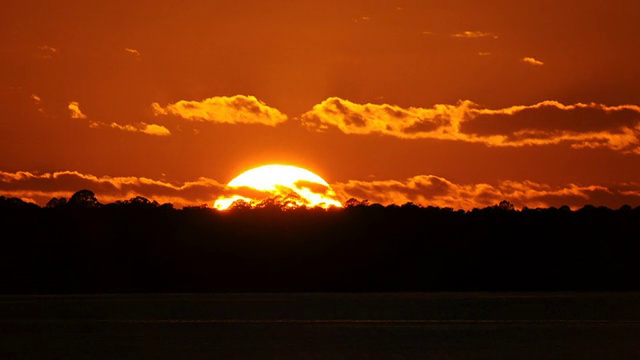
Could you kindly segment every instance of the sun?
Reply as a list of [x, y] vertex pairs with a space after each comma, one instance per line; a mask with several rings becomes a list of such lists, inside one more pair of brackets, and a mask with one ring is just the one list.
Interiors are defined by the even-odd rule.
[[290, 165], [271, 164], [258, 167], [248, 170], [231, 180], [227, 185], [228, 195], [219, 197], [214, 204], [214, 209], [225, 210], [231, 207], [235, 201], [244, 201], [254, 208], [268, 199], [277, 202], [286, 207], [319, 207], [323, 208], [336, 207], [342, 207], [341, 203], [336, 199], [336, 195], [327, 182], [316, 174], [306, 169]]

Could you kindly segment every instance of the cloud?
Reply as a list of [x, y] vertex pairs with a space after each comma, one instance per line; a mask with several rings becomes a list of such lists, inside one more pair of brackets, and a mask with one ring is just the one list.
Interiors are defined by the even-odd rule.
[[476, 31], [465, 31], [463, 32], [450, 35], [455, 38], [485, 38], [490, 37], [496, 39], [498, 38], [498, 36], [488, 32]]
[[352, 18], [353, 22], [357, 23], [361, 21], [368, 21], [372, 19], [370, 16], [364, 15], [357, 18]]
[[[424, 206], [434, 206], [468, 210], [496, 205], [503, 200], [511, 201], [518, 209], [525, 207], [538, 208], [567, 205], [575, 209], [580, 208], [587, 204], [617, 208], [623, 205], [640, 206], [640, 182], [619, 183], [607, 186], [590, 184], [549, 185], [528, 181], [504, 181], [493, 184], [458, 184], [441, 177], [430, 175], [419, 175], [403, 180], [378, 180], [370, 181], [354, 180], [330, 185], [342, 203], [351, 198], [387, 205], [394, 204], [400, 205], [410, 202]], [[24, 171], [12, 172], [0, 172], [0, 196], [15, 197], [44, 206], [53, 197], [70, 197], [79, 190], [88, 189], [94, 192], [98, 200], [104, 204], [133, 198], [139, 196], [162, 203], [171, 203], [177, 208], [206, 205], [212, 207], [215, 200], [221, 196], [240, 195], [250, 197], [258, 197], [263, 194], [253, 189], [231, 189], [214, 180], [202, 177], [193, 181], [179, 182], [170, 182], [142, 177], [120, 177], [98, 176], [72, 171], [62, 171], [38, 174]]]
[[525, 57], [521, 59], [523, 60], [522, 61], [528, 64], [536, 66], [540, 66], [544, 65], [544, 63], [532, 57]]
[[129, 54], [131, 54], [136, 60], [140, 60], [141, 56], [140, 52], [138, 50], [130, 48], [126, 48], [123, 50]]
[[497, 110], [485, 109], [475, 109], [471, 119], [462, 126], [461, 130], [479, 138], [490, 136], [502, 139], [501, 143], [489, 145], [508, 146], [547, 145], [567, 143], [574, 148], [605, 148], [626, 153], [640, 154], [640, 105], [628, 105], [610, 106], [594, 103], [579, 103], [568, 105], [555, 101], [545, 101], [529, 106], [514, 106]]
[[45, 112], [43, 107], [42, 106], [42, 102], [41, 97], [35, 94], [32, 94], [31, 97], [32, 100], [36, 106], [38, 112], [43, 113]]
[[625, 153], [640, 154], [640, 105], [609, 106], [595, 103], [579, 103], [567, 105], [551, 100], [529, 105], [521, 105], [498, 109], [488, 109], [467, 100], [454, 105], [438, 104], [430, 108], [409, 107], [405, 108], [387, 104], [359, 104], [335, 97], [330, 97], [301, 116], [301, 123], [309, 129], [320, 131], [335, 127], [346, 134], [377, 134], [407, 139], [430, 139], [479, 143], [487, 146], [510, 147], [551, 145], [566, 143], [575, 148], [607, 148]]
[[141, 177], [122, 177], [96, 176], [75, 171], [63, 171], [39, 174], [28, 172], [0, 172], [0, 195], [28, 199], [43, 207], [53, 197], [63, 197], [70, 198], [73, 193], [83, 189], [88, 189], [94, 192], [101, 203], [110, 203], [120, 200], [127, 200], [137, 196], [142, 196], [160, 203], [171, 203], [178, 208], [186, 206], [199, 206], [205, 204], [211, 205], [218, 196], [225, 193], [224, 185], [207, 178], [200, 178], [194, 181], [178, 183], [173, 183]]
[[71, 118], [76, 119], [85, 119], [88, 117], [80, 111], [79, 103], [77, 102], [73, 101], [69, 103], [68, 108], [70, 110], [71, 114]]
[[274, 126], [287, 120], [287, 116], [276, 109], [268, 106], [263, 102], [258, 100], [253, 96], [236, 95], [231, 97], [214, 97], [199, 101], [192, 101], [182, 100], [164, 107], [161, 106], [157, 103], [153, 103], [152, 106], [155, 115], [173, 115], [181, 117], [188, 120], [199, 121], [207, 121], [216, 123], [239, 124], [258, 124]]
[[[161, 125], [153, 124], [149, 124], [142, 122], [138, 123], [121, 125], [115, 122], [107, 123], [93, 120], [89, 122], [89, 127], [94, 129], [101, 128], [110, 128], [130, 132], [136, 132], [154, 136], [168, 136], [172, 134], [167, 128]], [[81, 112], [78, 102], [69, 102], [68, 108], [71, 112], [71, 117], [74, 119], [87, 119], [87, 116]]]
[[166, 136], [171, 135], [171, 132], [165, 127], [160, 125], [143, 123], [141, 124], [145, 127], [140, 131], [143, 133], [150, 135], [162, 136]]
[[395, 204], [400, 205], [410, 202], [424, 206], [434, 206], [468, 210], [496, 205], [503, 200], [510, 201], [517, 208], [542, 208], [566, 205], [574, 209], [582, 207], [587, 204], [617, 208], [625, 204], [640, 206], [640, 183], [628, 183], [611, 186], [567, 184], [562, 186], [554, 186], [527, 181], [503, 181], [496, 184], [457, 184], [441, 177], [430, 175], [418, 175], [402, 181], [394, 180], [370, 181], [353, 180], [331, 185], [343, 203], [350, 198], [354, 198], [384, 205]]
[[404, 138], [441, 137], [456, 139], [457, 128], [467, 108], [473, 104], [472, 102], [464, 102], [457, 105], [437, 105], [432, 108], [417, 108], [413, 107], [403, 108], [394, 105], [382, 104], [358, 104], [335, 97], [331, 97], [316, 105], [309, 111], [302, 115], [301, 120], [304, 126], [321, 131], [332, 127], [336, 127], [346, 134], [365, 134], [376, 133]]
[[56, 48], [46, 45], [42, 45], [38, 46], [37, 51], [34, 55], [37, 57], [44, 59], [51, 59], [59, 54], [59, 50]]
[[138, 123], [134, 125], [126, 124], [128, 125], [121, 125], [114, 122], [110, 124], [98, 123], [92, 123], [92, 127], [103, 127], [107, 126], [114, 129], [131, 132], [138, 132], [143, 133], [148, 135], [159, 136], [168, 136], [172, 134], [166, 127], [159, 125], [154, 124]]

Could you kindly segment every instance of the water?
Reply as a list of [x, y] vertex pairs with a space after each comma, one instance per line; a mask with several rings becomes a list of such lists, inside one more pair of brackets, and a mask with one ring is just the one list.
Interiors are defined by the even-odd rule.
[[0, 296], [0, 359], [640, 359], [640, 293], [508, 294], [455, 293], [385, 294], [323, 294], [109, 295], [47, 296]]

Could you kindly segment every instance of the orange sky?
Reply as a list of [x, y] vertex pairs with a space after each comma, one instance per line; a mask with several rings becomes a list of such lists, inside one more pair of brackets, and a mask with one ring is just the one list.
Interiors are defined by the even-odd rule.
[[211, 205], [226, 183], [245, 169], [269, 163], [286, 163], [308, 168], [327, 180], [343, 200], [352, 197], [383, 203], [416, 203], [467, 209], [492, 205], [505, 198], [520, 207], [604, 205], [617, 208], [623, 204], [640, 205], [640, 7], [636, 0], [588, 1], [295, 1], [191, 2], [156, 0], [152, 1], [10, 1], [3, 4], [0, 26], [0, 193], [44, 204], [53, 196], [68, 196], [83, 188], [92, 189], [102, 203], [139, 195], [180, 205]]

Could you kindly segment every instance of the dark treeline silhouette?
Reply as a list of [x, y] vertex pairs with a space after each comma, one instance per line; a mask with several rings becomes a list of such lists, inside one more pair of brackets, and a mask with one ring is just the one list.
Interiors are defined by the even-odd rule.
[[205, 207], [176, 208], [140, 197], [101, 205], [90, 190], [81, 190], [68, 199], [53, 199], [44, 207], [13, 198], [0, 197], [0, 292], [7, 294], [50, 293], [210, 292], [403, 291], [640, 291], [640, 207], [625, 206], [615, 209], [588, 205], [576, 211], [567, 207], [517, 210], [506, 200], [495, 206], [467, 211], [433, 207], [423, 207], [412, 204], [385, 206], [350, 200], [343, 209], [283, 209], [278, 201], [267, 201], [255, 210], [239, 205], [224, 213]]

